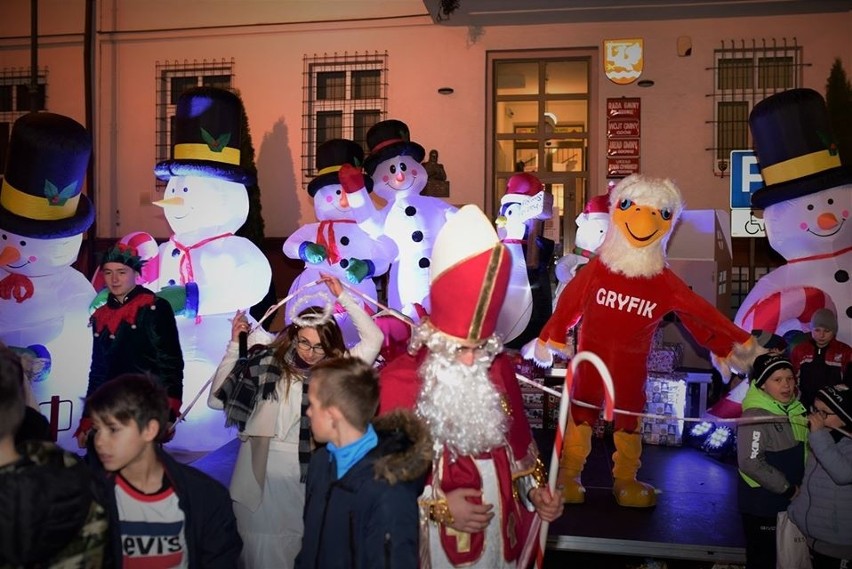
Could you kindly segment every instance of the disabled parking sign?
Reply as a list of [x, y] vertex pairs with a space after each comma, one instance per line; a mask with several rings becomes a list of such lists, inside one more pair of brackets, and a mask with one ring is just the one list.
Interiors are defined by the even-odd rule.
[[761, 237], [765, 236], [764, 224], [762, 218], [755, 216], [755, 212], [751, 206], [751, 195], [765, 185], [759, 169], [756, 154], [750, 150], [731, 150], [730, 159], [731, 172], [730, 179], [731, 230], [732, 237]]

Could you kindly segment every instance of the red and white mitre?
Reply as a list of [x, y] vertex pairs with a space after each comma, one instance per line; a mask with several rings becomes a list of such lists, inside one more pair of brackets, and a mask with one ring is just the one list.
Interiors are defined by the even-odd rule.
[[431, 302], [430, 324], [439, 331], [467, 345], [477, 344], [494, 334], [500, 308], [505, 298], [509, 279], [511, 261], [509, 252], [499, 239], [490, 221], [480, 209], [473, 205], [466, 205], [449, 218], [436, 237], [432, 253], [430, 298]]

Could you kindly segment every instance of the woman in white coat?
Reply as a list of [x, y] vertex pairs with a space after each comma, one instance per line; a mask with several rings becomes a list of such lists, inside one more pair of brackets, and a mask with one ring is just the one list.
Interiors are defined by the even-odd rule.
[[360, 336], [360, 342], [348, 351], [336, 322], [321, 309], [312, 307], [305, 310], [290, 325], [275, 336], [259, 328], [249, 335], [248, 345], [252, 347], [244, 360], [239, 358], [238, 337], [250, 328], [244, 312], [238, 311], [233, 319], [232, 334], [226, 353], [215, 374], [208, 398], [208, 406], [226, 411], [226, 425], [238, 427], [241, 443], [230, 487], [239, 532], [244, 543], [240, 564], [244, 569], [291, 569], [300, 548], [303, 531], [304, 482], [312, 445], [309, 420], [305, 414], [308, 405], [306, 383], [310, 368], [323, 359], [348, 355], [372, 364], [382, 346], [383, 334], [357, 302], [344, 291], [338, 279], [325, 275], [323, 280], [350, 317]]

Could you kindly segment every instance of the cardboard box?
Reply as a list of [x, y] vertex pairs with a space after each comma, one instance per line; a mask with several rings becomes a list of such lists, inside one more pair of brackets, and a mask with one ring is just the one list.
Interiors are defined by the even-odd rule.
[[682, 372], [672, 373], [649, 373], [646, 385], [646, 395], [647, 399], [644, 412], [659, 417], [643, 417], [640, 422], [640, 429], [644, 442], [648, 444], [671, 446], [681, 446], [684, 424], [680, 417], [684, 416], [686, 408], [687, 374]]

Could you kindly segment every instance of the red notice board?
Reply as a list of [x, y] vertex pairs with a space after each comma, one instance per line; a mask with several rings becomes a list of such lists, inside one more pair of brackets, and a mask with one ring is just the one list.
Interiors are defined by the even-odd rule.
[[640, 172], [641, 107], [641, 98], [607, 98], [607, 176], [611, 178], [624, 177]]

